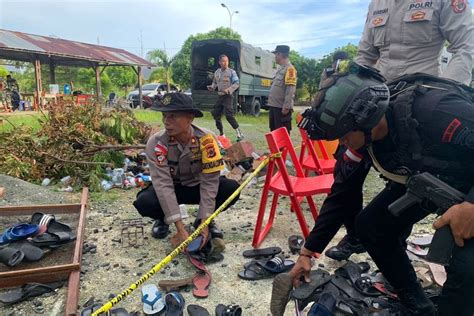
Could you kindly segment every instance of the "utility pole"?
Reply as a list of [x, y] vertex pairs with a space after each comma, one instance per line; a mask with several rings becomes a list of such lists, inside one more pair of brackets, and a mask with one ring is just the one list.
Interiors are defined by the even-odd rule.
[[234, 14], [238, 14], [240, 12], [238, 11], [234, 11], [232, 12], [228, 6], [226, 4], [222, 3], [221, 2], [221, 6], [227, 9], [229, 15], [230, 21], [230, 28], [232, 32], [232, 18]]
[[142, 30], [140, 30], [140, 35], [139, 39], [140, 43], [140, 55], [143, 59], [144, 55], [143, 40], [142, 34]]

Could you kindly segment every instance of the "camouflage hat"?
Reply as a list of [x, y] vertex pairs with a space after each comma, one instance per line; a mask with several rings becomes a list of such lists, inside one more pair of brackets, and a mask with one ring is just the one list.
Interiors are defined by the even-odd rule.
[[191, 97], [183, 93], [169, 93], [164, 95], [162, 99], [151, 107], [152, 110], [163, 112], [185, 112], [194, 114], [195, 117], [202, 117], [203, 115], [202, 111], [201, 111], [193, 105], [193, 102]]

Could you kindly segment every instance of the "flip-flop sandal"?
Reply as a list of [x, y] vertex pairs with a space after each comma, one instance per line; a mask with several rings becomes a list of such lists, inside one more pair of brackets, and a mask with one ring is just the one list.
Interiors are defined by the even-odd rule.
[[242, 314], [242, 308], [238, 305], [229, 305], [217, 304], [215, 312], [216, 316], [241, 316]]
[[18, 242], [13, 242], [9, 244], [9, 247], [20, 250], [20, 251], [24, 253], [24, 257], [23, 260], [29, 262], [34, 262], [38, 261], [42, 259], [44, 255], [44, 251], [40, 248], [27, 241], [16, 241]]
[[165, 298], [166, 310], [165, 309], [166, 316], [183, 316], [183, 313], [185, 305], [185, 300], [183, 296], [180, 293], [176, 292], [171, 292], [167, 294], [166, 294]]
[[338, 275], [333, 275], [330, 281], [333, 285], [334, 285], [343, 293], [348, 297], [360, 300], [362, 300], [366, 297], [364, 295], [355, 290], [353, 286], [351, 285], [349, 280], [345, 278]]
[[374, 287], [370, 277], [366, 276], [362, 276], [356, 280], [354, 284], [355, 289], [361, 293], [362, 294], [368, 296], [379, 296], [381, 295], [380, 291], [379, 291], [375, 288]]
[[271, 272], [272, 273], [277, 274], [285, 272], [287, 272], [293, 268], [295, 264], [294, 260], [286, 259], [282, 256], [277, 256], [275, 257], [265, 261], [257, 261], [257, 264], [262, 266], [265, 269]]
[[336, 270], [334, 274], [337, 275], [341, 276], [351, 281], [352, 284], [355, 284], [356, 280], [360, 278], [363, 273], [367, 273], [370, 269], [370, 265], [366, 262], [355, 263], [349, 260], [341, 267]]
[[188, 259], [192, 265], [198, 269], [199, 270], [203, 272], [208, 272], [207, 268], [206, 267], [202, 261], [192, 256], [188, 253], [187, 255]]
[[22, 286], [11, 291], [7, 292], [0, 296], [0, 302], [6, 305], [9, 305], [17, 303], [33, 297], [37, 297], [46, 293], [55, 292], [56, 289], [62, 287], [64, 284], [64, 282], [56, 282], [52, 283], [45, 284], [37, 283], [28, 283]]
[[158, 289], [156, 285], [152, 284], [146, 284], [141, 287], [143, 307], [143, 312], [147, 315], [152, 315], [162, 311], [165, 307], [164, 301], [161, 293]]
[[187, 252], [191, 254], [194, 253], [198, 252], [201, 248], [201, 246], [204, 236], [202, 235], [200, 235], [190, 243], [187, 248]]
[[257, 261], [253, 261], [246, 265], [244, 266], [244, 270], [238, 273], [239, 278], [243, 279], [244, 280], [258, 280], [270, 278], [271, 278], [278, 274], [276, 274], [262, 267], [264, 265], [262, 264], [258, 264], [261, 262]]
[[415, 270], [418, 279], [423, 289], [424, 288], [425, 289], [431, 287], [433, 284], [433, 282], [430, 276], [429, 275], [429, 270], [428, 268], [420, 267], [416, 267]]
[[421, 247], [426, 247], [430, 246], [433, 238], [433, 235], [419, 235], [421, 236], [416, 236], [409, 241], [411, 244], [420, 246]]
[[270, 247], [266, 248], [245, 250], [242, 255], [246, 258], [253, 258], [268, 257], [272, 257], [280, 253], [281, 253], [282, 249], [279, 247]]
[[428, 248], [424, 249], [417, 245], [413, 245], [409, 244], [407, 246], [407, 250], [416, 255], [420, 257], [426, 257], [428, 253], [429, 249]]
[[31, 242], [36, 246], [41, 247], [45, 247], [56, 248], [64, 244], [75, 240], [75, 236], [72, 236], [71, 234], [63, 232], [59, 232], [53, 233], [46, 232], [46, 233], [39, 235], [36, 236], [31, 239]]
[[0, 262], [10, 267], [14, 267], [21, 263], [23, 260], [25, 255], [21, 250], [7, 246], [7, 247], [0, 248]]
[[428, 265], [433, 276], [433, 279], [438, 286], [442, 287], [446, 281], [447, 280], [447, 276], [446, 271], [444, 266], [434, 263], [429, 262]]
[[210, 273], [206, 271], [204, 272], [199, 270], [193, 278], [193, 290], [192, 292], [195, 297], [200, 298], [204, 298], [208, 297], [209, 293], [209, 287], [212, 280]]
[[290, 298], [290, 294], [293, 287], [293, 281], [292, 276], [288, 273], [281, 273], [276, 276], [273, 281], [271, 298], [270, 307], [271, 314], [274, 316], [283, 316], [288, 302]]
[[48, 228], [49, 223], [51, 220], [55, 220], [55, 216], [53, 215], [44, 214], [39, 212], [35, 212], [32, 216], [30, 220], [30, 223], [39, 225], [39, 229], [38, 234], [42, 234], [46, 232]]
[[193, 284], [193, 278], [195, 277], [191, 277], [182, 279], [174, 280], [161, 280], [158, 282], [158, 286], [164, 291], [166, 292], [177, 291], [182, 288], [189, 286]]
[[374, 282], [373, 285], [373, 287], [383, 294], [384, 294], [394, 299], [396, 299], [398, 298], [397, 294], [389, 290], [383, 282]]
[[187, 306], [187, 311], [189, 315], [190, 316], [210, 316], [210, 314], [208, 310], [198, 305], [192, 304], [191, 304]]
[[328, 272], [321, 269], [317, 269], [310, 272], [310, 282], [308, 283], [304, 282], [298, 287], [293, 290], [291, 296], [295, 299], [304, 300], [312, 296], [315, 291], [322, 286], [328, 283], [332, 279]]
[[327, 292], [322, 292], [318, 301], [314, 304], [313, 304], [308, 314], [308, 315], [315, 316], [328, 316], [333, 315], [334, 309], [335, 311], [336, 302], [336, 298], [333, 293]]
[[0, 244], [3, 244], [8, 243], [14, 241], [21, 240], [25, 239], [34, 235], [38, 232], [39, 228], [38, 225], [32, 224], [18, 224], [7, 229], [0, 238]]
[[[102, 307], [102, 304], [97, 303], [95, 304], [87, 307], [82, 310], [80, 315], [83, 316], [91, 316], [93, 313], [94, 312], [98, 310]], [[34, 213], [37, 214], [39, 213]]]
[[289, 235], [288, 242], [289, 248], [292, 254], [299, 254], [304, 243], [304, 240], [302, 236], [296, 235], [291, 235], [290, 237]]

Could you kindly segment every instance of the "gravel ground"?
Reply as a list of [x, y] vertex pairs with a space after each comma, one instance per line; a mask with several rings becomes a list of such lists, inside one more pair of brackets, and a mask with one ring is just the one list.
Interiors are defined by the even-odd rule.
[[[92, 300], [104, 302], [114, 295], [118, 294], [149, 270], [172, 250], [169, 239], [161, 240], [153, 239], [150, 234], [152, 221], [145, 219], [145, 231], [142, 245], [138, 247], [124, 247], [120, 242], [122, 220], [137, 218], [138, 214], [132, 205], [137, 190], [125, 191], [114, 189], [110, 194], [113, 199], [102, 198], [90, 199], [85, 237], [85, 242], [90, 250], [83, 255], [79, 309]], [[216, 222], [225, 234], [226, 247], [223, 261], [208, 266], [213, 276], [209, 297], [205, 299], [197, 299], [192, 296], [191, 289], [182, 291], [187, 304], [198, 304], [206, 308], [213, 314], [216, 304], [240, 304], [245, 315], [269, 315], [272, 280], [250, 281], [242, 281], [236, 276], [247, 260], [241, 254], [245, 250], [250, 248], [261, 191], [262, 182], [244, 190], [240, 200], [228, 211], [220, 215]], [[6, 176], [0, 175], [0, 186], [6, 187], [6, 196], [0, 200], [0, 205], [67, 203], [79, 201], [80, 193], [68, 193], [58, 192], [52, 188], [45, 188]], [[9, 307], [0, 308], [0, 315], [62, 315], [65, 301], [66, 287], [58, 290], [56, 295], [43, 296]], [[300, 234], [295, 215], [289, 213], [288, 200], [283, 199], [279, 205], [277, 219], [263, 246], [280, 246], [288, 255], [287, 237], [292, 234]], [[193, 275], [194, 270], [182, 254], [148, 281], [157, 284], [160, 279], [178, 279]], [[375, 173], [371, 172], [365, 186], [364, 196], [367, 202], [383, 187], [383, 183]], [[130, 311], [140, 311], [142, 306], [139, 288], [118, 305]], [[316, 264], [331, 271], [343, 264], [322, 256]], [[430, 221], [426, 220], [414, 229], [418, 232], [430, 231]], [[351, 256], [352, 260], [372, 263], [366, 254]], [[336, 244], [344, 235], [344, 229], [341, 229], [330, 245]], [[286, 315], [293, 315], [294, 305], [289, 303], [287, 309]], [[190, 216], [188, 223], [192, 223], [194, 208], [189, 208]], [[317, 198], [317, 205], [321, 205], [323, 199]], [[290, 255], [291, 259], [296, 260], [296, 256]], [[313, 222], [307, 215], [308, 223]]]

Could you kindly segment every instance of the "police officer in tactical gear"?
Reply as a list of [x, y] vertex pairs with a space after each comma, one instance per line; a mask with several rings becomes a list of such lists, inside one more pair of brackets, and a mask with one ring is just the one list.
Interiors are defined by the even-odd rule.
[[[406, 176], [421, 172], [429, 172], [451, 186], [467, 194], [466, 201], [474, 201], [474, 90], [455, 81], [445, 80], [426, 74], [417, 74], [404, 76], [386, 85], [380, 75], [371, 69], [353, 64], [347, 74], [336, 74], [329, 78], [317, 96], [313, 109], [305, 114], [301, 126], [307, 130], [312, 139], [339, 140], [352, 150], [367, 149], [377, 170], [388, 180], [386, 187], [356, 216], [356, 234], [384, 276], [391, 284], [410, 315], [435, 315], [435, 308], [421, 288], [406, 252], [406, 239], [410, 233], [412, 226], [430, 213], [430, 205], [418, 204], [410, 207], [398, 217], [392, 216], [387, 207], [406, 193], [406, 186], [395, 181], [393, 175]], [[446, 268], [448, 276], [438, 301], [438, 315], [474, 315], [474, 305], [474, 203], [464, 202], [452, 207], [434, 223], [435, 230], [449, 224], [456, 243], [451, 260]], [[310, 256], [317, 251], [314, 230], [308, 238], [291, 274], [296, 282], [302, 275], [308, 280], [311, 267]], [[332, 197], [337, 201], [358, 195], [347, 191], [348, 194]], [[362, 184], [367, 173], [354, 174]]]
[[[392, 81], [399, 76], [421, 72], [454, 80], [469, 85], [471, 81], [474, 50], [474, 28], [471, 7], [467, 0], [450, 1], [442, 0], [372, 0], [369, 6], [367, 18], [355, 61], [360, 64], [372, 66], [378, 69], [387, 80]], [[322, 252], [336, 233], [343, 222], [348, 234], [335, 246], [328, 249], [325, 255], [338, 261], [348, 259], [352, 253], [359, 253], [365, 250], [353, 233], [354, 229], [354, 217], [362, 208], [363, 197], [361, 176], [369, 171], [370, 160], [363, 149], [358, 151], [345, 148], [341, 146], [336, 154], [337, 162], [334, 174], [335, 180], [331, 192], [321, 209], [321, 213], [327, 213], [327, 221], [319, 222], [329, 224], [324, 227], [318, 226], [319, 234], [314, 238], [318, 240], [318, 252]], [[445, 70], [440, 74], [439, 59], [440, 52], [446, 41], [449, 45], [447, 50], [453, 54]], [[350, 203], [339, 200], [336, 196], [352, 194]], [[353, 187], [359, 187], [359, 191], [354, 191]]]
[[[188, 236], [180, 213], [179, 204], [199, 204], [198, 217], [194, 224], [195, 228], [211, 214], [232, 195], [239, 185], [236, 181], [220, 177], [220, 172], [224, 167], [218, 144], [213, 134], [209, 131], [193, 124], [194, 117], [203, 117], [202, 112], [193, 105], [190, 97], [182, 93], [168, 93], [153, 109], [163, 113], [164, 129], [149, 138], [146, 148], [146, 153], [152, 180], [152, 185], [138, 193], [134, 205], [140, 214], [155, 219], [152, 231], [152, 236], [161, 239], [166, 237], [169, 233], [169, 225], [174, 223], [178, 233], [171, 239], [177, 243], [184, 241]], [[206, 241], [209, 231], [212, 237], [223, 237], [222, 232], [212, 223], [203, 233]], [[229, 205], [228, 208], [237, 201], [238, 195]]]

